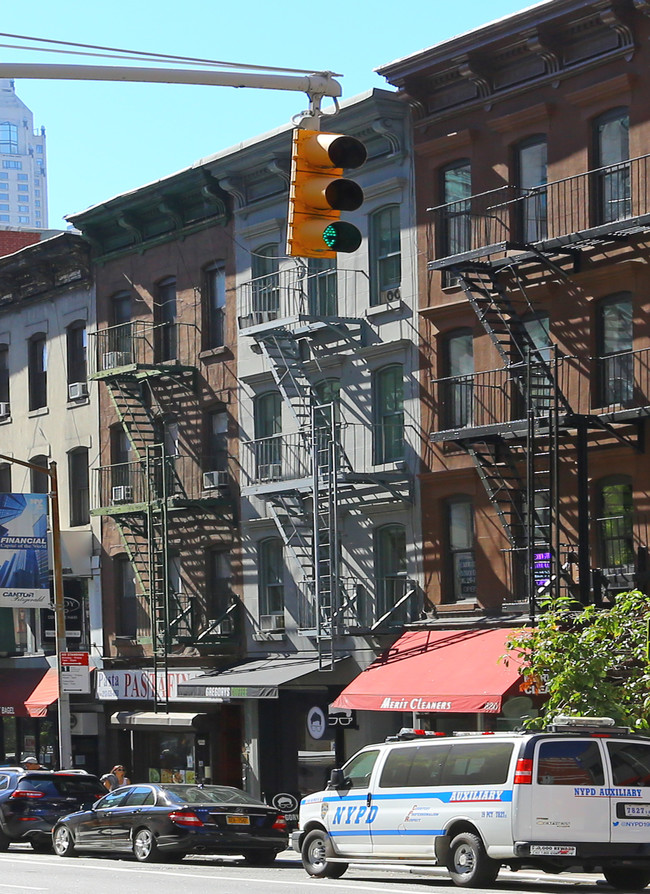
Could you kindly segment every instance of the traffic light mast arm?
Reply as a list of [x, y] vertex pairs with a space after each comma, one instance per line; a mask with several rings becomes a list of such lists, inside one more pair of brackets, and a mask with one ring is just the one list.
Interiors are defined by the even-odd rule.
[[287, 75], [268, 73], [240, 72], [226, 72], [214, 70], [196, 70], [136, 67], [79, 65], [35, 63], [0, 63], [0, 78], [50, 79], [188, 84], [281, 90], [306, 93], [311, 102], [310, 112], [312, 117], [310, 124], [314, 129], [319, 116], [321, 99], [325, 97], [336, 99], [342, 95], [342, 88], [331, 72], [317, 72], [306, 75]]

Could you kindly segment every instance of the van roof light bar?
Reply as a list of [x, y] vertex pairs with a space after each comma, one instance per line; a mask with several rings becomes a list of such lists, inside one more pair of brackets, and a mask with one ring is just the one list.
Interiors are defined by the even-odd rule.
[[398, 741], [407, 741], [427, 737], [444, 737], [445, 733], [412, 728], [402, 728], [396, 735], [387, 737], [385, 741], [387, 742]]
[[615, 719], [608, 717], [595, 717], [581, 716], [557, 715], [552, 722], [555, 726], [578, 728], [603, 728], [615, 726]]

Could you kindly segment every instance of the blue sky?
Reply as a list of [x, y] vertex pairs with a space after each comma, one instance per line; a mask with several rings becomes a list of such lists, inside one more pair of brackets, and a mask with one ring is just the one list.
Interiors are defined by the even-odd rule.
[[[113, 0], [109, 3], [69, 0], [65, 3], [4, 4], [1, 22], [2, 32], [88, 44], [317, 71], [326, 69], [340, 73], [344, 100], [373, 87], [388, 87], [372, 69], [534, 4], [529, 0], [456, 0], [409, 0], [408, 4], [361, 0], [354, 3], [316, 5], [296, 0], [238, 2], [229, 0]], [[64, 216], [182, 169], [198, 159], [282, 125], [307, 106], [306, 95], [299, 93], [218, 87], [31, 80], [16, 80], [16, 92], [32, 111], [36, 128], [45, 125], [48, 139], [49, 227], [65, 227]], [[0, 48], [1, 62], [103, 61]]]

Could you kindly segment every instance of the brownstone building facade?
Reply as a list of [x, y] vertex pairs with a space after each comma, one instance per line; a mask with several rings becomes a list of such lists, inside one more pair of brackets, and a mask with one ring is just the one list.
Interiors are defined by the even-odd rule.
[[426, 591], [442, 620], [458, 613], [476, 616], [535, 615], [547, 593], [570, 593], [581, 601], [607, 602], [616, 591], [646, 586], [647, 527], [650, 474], [644, 438], [650, 399], [649, 259], [650, 195], [648, 184], [650, 5], [642, 0], [611, 2], [554, 1], [533, 7], [379, 69], [413, 104], [420, 253], [423, 425], [430, 433], [422, 478], [423, 542]]

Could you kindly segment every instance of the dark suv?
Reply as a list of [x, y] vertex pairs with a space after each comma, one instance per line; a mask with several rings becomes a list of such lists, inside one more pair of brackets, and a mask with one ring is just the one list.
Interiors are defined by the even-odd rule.
[[26, 770], [14, 767], [0, 767], [0, 851], [6, 851], [11, 842], [28, 840], [34, 850], [48, 850], [51, 846], [51, 830], [58, 819], [70, 813], [90, 807], [100, 797], [106, 794], [106, 790], [96, 776], [72, 771], [63, 771]]

